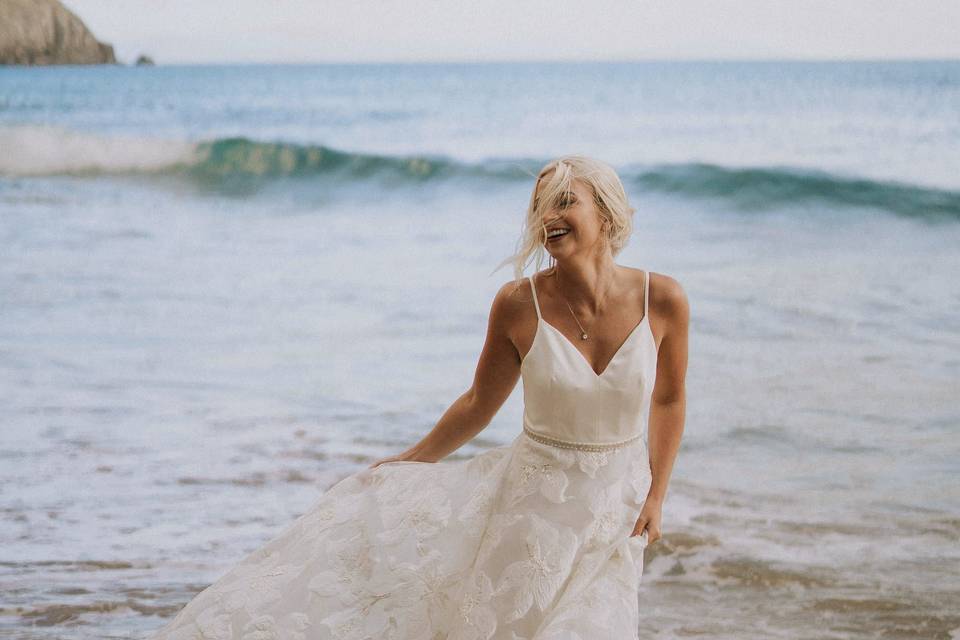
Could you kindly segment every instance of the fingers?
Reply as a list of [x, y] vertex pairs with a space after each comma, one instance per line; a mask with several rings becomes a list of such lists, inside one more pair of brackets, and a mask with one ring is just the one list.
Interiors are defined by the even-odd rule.
[[385, 463], [390, 462], [396, 461], [400, 459], [395, 456], [385, 458], [381, 459], [373, 463], [369, 468], [372, 469], [377, 467]]
[[655, 529], [649, 519], [641, 519], [643, 520], [638, 520], [632, 533], [631, 536], [639, 536], [645, 533], [647, 534], [647, 543], [651, 544], [662, 538], [658, 528]]

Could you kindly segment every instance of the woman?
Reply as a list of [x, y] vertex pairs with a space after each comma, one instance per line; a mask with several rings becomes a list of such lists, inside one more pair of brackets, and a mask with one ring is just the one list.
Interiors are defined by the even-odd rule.
[[[614, 259], [630, 235], [632, 213], [621, 182], [609, 165], [581, 156], [563, 156], [542, 168], [531, 195], [521, 247], [512, 258], [516, 280], [503, 286], [493, 301], [486, 339], [471, 388], [451, 405], [431, 432], [404, 453], [384, 459], [332, 486], [304, 515], [198, 595], [152, 638], [319, 639], [473, 640], [622, 639], [638, 637], [638, 590], [645, 546], [661, 537], [661, 509], [683, 430], [689, 308], [683, 288], [671, 277], [617, 265]], [[509, 445], [490, 449], [468, 460], [442, 461], [489, 423], [522, 376], [524, 395], [523, 429]], [[529, 257], [547, 250], [555, 264], [527, 279], [520, 277]]]

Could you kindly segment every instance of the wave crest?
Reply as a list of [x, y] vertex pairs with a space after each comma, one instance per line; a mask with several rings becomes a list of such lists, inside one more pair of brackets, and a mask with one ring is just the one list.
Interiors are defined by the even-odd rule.
[[659, 167], [638, 172], [632, 181], [644, 190], [693, 198], [711, 198], [721, 200], [746, 210], [759, 210], [801, 206], [858, 207], [882, 210], [908, 216], [942, 216], [960, 218], [960, 192], [949, 190], [894, 182], [842, 176], [821, 171], [786, 168], [730, 168], [701, 163], [691, 163]]
[[195, 162], [197, 145], [191, 142], [146, 138], [131, 136], [105, 136], [54, 127], [28, 125], [24, 126], [0, 128], [0, 167], [0, 175], [27, 176], [90, 175], [137, 173], [150, 173], [188, 166]]
[[[104, 136], [49, 127], [23, 126], [0, 129], [0, 176], [115, 175], [179, 176], [225, 187], [242, 183], [244, 190], [280, 178], [334, 178], [343, 186], [373, 178], [399, 185], [459, 179], [531, 183], [542, 163], [535, 160], [489, 160], [476, 164], [462, 163], [443, 156], [398, 156], [348, 152], [321, 145], [261, 142], [241, 137], [221, 138], [206, 142], [176, 141], [142, 137]], [[701, 163], [685, 163], [669, 165], [634, 165], [619, 172], [625, 184], [646, 192], [686, 199], [713, 199], [728, 207], [754, 211], [802, 207], [874, 209], [912, 217], [960, 219], [960, 191], [895, 182], [844, 176], [822, 171], [777, 167], [737, 168]]]

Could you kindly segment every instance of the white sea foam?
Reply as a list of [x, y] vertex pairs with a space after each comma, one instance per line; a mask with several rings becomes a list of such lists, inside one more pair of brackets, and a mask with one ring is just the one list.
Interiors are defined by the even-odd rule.
[[193, 142], [136, 136], [92, 134], [53, 126], [24, 125], [0, 128], [0, 175], [31, 176], [78, 174], [156, 172], [178, 165], [192, 163], [196, 158], [197, 145]]

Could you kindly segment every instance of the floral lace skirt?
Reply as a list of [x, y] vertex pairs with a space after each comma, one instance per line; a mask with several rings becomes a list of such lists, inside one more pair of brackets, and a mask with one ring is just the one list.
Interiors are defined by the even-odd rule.
[[630, 536], [650, 484], [649, 458], [643, 438], [607, 452], [566, 449], [535, 441], [521, 432], [510, 445], [492, 448], [468, 460], [446, 460], [436, 463], [394, 462], [363, 470], [332, 485], [307, 512], [187, 603], [152, 639], [281, 640], [562, 640], [629, 639], [638, 636], [638, 591], [647, 536]]

